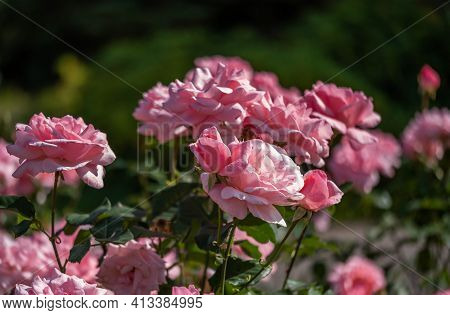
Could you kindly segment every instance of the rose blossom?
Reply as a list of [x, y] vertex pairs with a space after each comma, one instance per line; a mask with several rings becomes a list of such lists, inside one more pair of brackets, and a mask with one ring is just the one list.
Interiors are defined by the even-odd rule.
[[278, 79], [277, 75], [275, 73], [267, 72], [256, 72], [253, 76], [250, 84], [259, 90], [267, 91], [272, 98], [282, 97], [287, 103], [295, 103], [301, 98], [301, 94], [299, 90], [293, 87], [287, 89], [281, 86]]
[[[228, 68], [234, 71], [242, 71], [243, 76], [249, 80], [252, 78], [253, 70], [251, 66], [248, 62], [244, 60], [239, 57], [226, 57], [218, 55], [214, 56], [202, 57], [195, 59], [194, 63], [196, 67], [201, 68], [206, 68], [210, 70], [214, 75], [217, 70], [219, 64], [225, 65]], [[194, 70], [192, 70], [187, 73], [186, 78], [187, 80], [191, 80], [194, 74]]]
[[27, 174], [34, 176], [40, 173], [53, 173], [57, 171], [64, 171], [75, 170], [80, 178], [88, 185], [98, 189], [103, 187], [104, 166], [111, 164], [116, 158], [109, 146], [105, 134], [97, 130], [91, 125], [86, 125], [82, 118], [75, 119], [71, 116], [65, 116], [61, 118], [47, 118], [42, 114], [32, 116], [28, 125], [22, 124], [16, 124], [16, 140], [14, 144], [7, 147], [9, 153], [20, 158], [22, 163], [12, 175], [17, 178]]
[[8, 153], [6, 148], [8, 144], [4, 140], [0, 138], [0, 195], [27, 195], [33, 192], [34, 188], [33, 184], [29, 176], [23, 176], [17, 179], [12, 176], [12, 175], [15, 170], [20, 164], [17, 158], [12, 156]]
[[450, 148], [450, 111], [445, 108], [433, 108], [429, 110], [425, 110], [419, 114], [412, 120], [410, 122], [403, 132], [402, 141], [405, 155], [412, 159], [416, 159], [421, 156], [424, 157], [428, 165], [432, 165], [437, 163], [437, 161], [442, 159], [446, 149]]
[[333, 182], [329, 180], [325, 172], [320, 170], [312, 170], [304, 174], [304, 186], [300, 192], [305, 196], [298, 204], [303, 208], [315, 212], [340, 202], [343, 195], [343, 193]]
[[355, 150], [350, 144], [348, 139], [344, 137], [339, 145], [335, 147], [331, 155], [331, 159], [328, 165], [334, 181], [339, 185], [345, 182], [350, 182], [359, 190], [365, 193], [369, 193], [379, 182], [379, 173], [391, 178], [395, 172], [395, 168], [399, 167], [400, 163], [401, 148], [396, 139], [391, 135], [383, 133], [380, 131], [371, 131], [371, 136], [377, 139], [376, 143], [365, 145], [359, 150]]
[[187, 133], [187, 127], [182, 126], [183, 122], [178, 116], [165, 109], [163, 105], [169, 98], [169, 94], [168, 87], [158, 83], [157, 85], [145, 93], [143, 99], [139, 101], [139, 105], [135, 110], [133, 114], [135, 119], [142, 123], [138, 130], [138, 132], [144, 135], [151, 135], [156, 137], [161, 144], [172, 139], [176, 136]]
[[100, 288], [95, 284], [90, 284], [75, 276], [69, 276], [60, 272], [59, 270], [53, 268], [53, 272], [48, 277], [44, 278], [37, 276], [33, 279], [31, 286], [20, 284], [16, 285], [15, 295], [19, 295], [106, 295], [111, 293], [107, 290]]
[[380, 268], [365, 258], [354, 256], [349, 259], [345, 264], [340, 264], [335, 267], [329, 277], [329, 280], [333, 286], [333, 290], [338, 294], [343, 295], [370, 295], [382, 290], [385, 286], [385, 280], [383, 272]]
[[219, 63], [217, 67], [217, 71], [213, 73], [207, 68], [195, 68], [192, 79], [184, 82], [178, 80], [170, 84], [169, 89], [169, 98], [164, 105], [165, 109], [173, 113], [180, 118], [185, 126], [193, 128], [193, 134], [195, 139], [205, 129], [212, 126], [216, 126], [222, 131], [228, 130], [230, 139], [234, 135], [239, 136], [241, 132], [241, 126], [246, 114], [245, 108], [251, 104], [260, 100], [264, 93], [252, 87], [241, 71], [237, 71], [224, 65]]
[[35, 243], [31, 237], [21, 237], [15, 240], [1, 230], [0, 232], [0, 294], [7, 294], [12, 289], [13, 289], [16, 283], [29, 283], [35, 274], [41, 275], [47, 272], [49, 267], [46, 254], [47, 248], [51, 250], [50, 242], [42, 247], [40, 247]]
[[[228, 145], [231, 155], [228, 160], [223, 157], [217, 159], [217, 161], [227, 160], [227, 165], [217, 171], [222, 181], [210, 186], [213, 174], [205, 172], [201, 176], [203, 187], [213, 201], [219, 205], [222, 210], [239, 219], [245, 218], [249, 212], [253, 215], [267, 222], [285, 224], [283, 219], [274, 205], [294, 205], [304, 196], [299, 192], [303, 186], [303, 179], [299, 168], [283, 149], [269, 144], [257, 139], [241, 142], [234, 142]], [[213, 127], [204, 131], [197, 142], [190, 146], [194, 150], [203, 137], [207, 137], [211, 134], [217, 134], [217, 129]], [[215, 156], [223, 155], [225, 151], [214, 151]]]
[[159, 286], [165, 282], [165, 264], [163, 259], [155, 253], [150, 244], [150, 239], [143, 242], [138, 242], [133, 240], [124, 245], [109, 245], [107, 254], [98, 274], [98, 280], [105, 287], [111, 290], [116, 294], [150, 294], [151, 291], [158, 290]]
[[440, 77], [438, 73], [430, 66], [426, 64], [421, 68], [421, 69], [418, 75], [418, 80], [419, 86], [422, 92], [430, 95], [434, 98], [436, 92], [440, 85]]
[[266, 96], [261, 102], [254, 104], [247, 109], [249, 114], [244, 123], [245, 127], [256, 137], [264, 140], [270, 143], [274, 142], [282, 146], [291, 156], [295, 156], [298, 164], [305, 163], [312, 164], [318, 167], [322, 167], [325, 163], [323, 158], [329, 156], [329, 148], [328, 143], [333, 134], [331, 127], [328, 123], [321, 119], [312, 117], [312, 110], [307, 108], [305, 104], [293, 103], [286, 103], [281, 96], [276, 98], [274, 102]]
[[193, 284], [191, 284], [187, 287], [172, 287], [172, 295], [200, 295], [200, 290], [196, 288]]
[[380, 116], [374, 111], [372, 99], [367, 97], [364, 93], [347, 88], [338, 87], [333, 84], [325, 84], [319, 81], [313, 87], [312, 91], [306, 91], [303, 100], [314, 112], [316, 116], [321, 118], [328, 122], [331, 126], [343, 134], [346, 134], [355, 148], [359, 148], [362, 145], [375, 142], [376, 140], [370, 133], [362, 129], [375, 127], [381, 120]]

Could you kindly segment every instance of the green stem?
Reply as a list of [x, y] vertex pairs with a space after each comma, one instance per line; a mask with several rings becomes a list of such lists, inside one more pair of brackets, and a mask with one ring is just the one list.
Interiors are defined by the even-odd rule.
[[428, 93], [424, 92], [422, 94], [422, 103], [421, 101], [422, 110], [427, 109], [428, 109], [429, 105], [429, 97]]
[[277, 245], [273, 252], [268, 258], [268, 259], [260, 271], [253, 276], [244, 286], [243, 288], [245, 288], [249, 286], [257, 277], [261, 275], [261, 273], [277, 259], [281, 251], [282, 247], [288, 238], [295, 228], [296, 226], [305, 216], [303, 216], [303, 217], [299, 219], [292, 222], [291, 225], [288, 230], [281, 242]]
[[234, 221], [234, 223], [232, 223], [232, 227], [229, 236], [226, 251], [224, 259], [224, 265], [223, 263], [221, 282], [219, 293], [220, 294], [224, 295], [225, 293], [225, 289], [226, 275], [228, 260], [231, 253], [232, 247], [234, 240], [234, 236], [237, 225]]
[[218, 215], [217, 232], [217, 243], [219, 247], [221, 243], [222, 223], [222, 213], [219, 207], [215, 204], [214, 205], [214, 206], [217, 211]]
[[283, 284], [282, 289], [285, 289], [288, 280], [291, 272], [295, 263], [295, 261], [298, 255], [298, 253], [307, 230], [309, 224], [312, 218], [313, 214], [311, 214], [311, 215], [305, 224], [302, 231], [297, 243], [294, 253], [292, 254], [290, 263], [288, 269], [287, 269], [285, 278]]
[[51, 234], [49, 239], [52, 245], [55, 255], [58, 266], [61, 272], [64, 273], [65, 271], [65, 267], [61, 262], [57, 246], [57, 241], [56, 243], [57, 236], [55, 233], [55, 227], [56, 205], [56, 195], [59, 177], [60, 177], [60, 173], [58, 170], [55, 174], [54, 184], [52, 194], [52, 201], [51, 222]]

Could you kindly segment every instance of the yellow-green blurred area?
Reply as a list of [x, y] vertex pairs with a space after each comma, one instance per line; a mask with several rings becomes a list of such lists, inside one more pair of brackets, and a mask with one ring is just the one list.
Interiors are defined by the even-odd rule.
[[[415, 111], [419, 109], [416, 75], [422, 65], [427, 62], [441, 74], [442, 87], [438, 92], [438, 106], [448, 105], [450, 96], [447, 87], [448, 82], [450, 46], [448, 35], [450, 16], [450, 6], [445, 6], [426, 17], [430, 12], [445, 1], [420, 1], [400, 0], [365, 1], [355, 0], [333, 1], [297, 1], [291, 0], [267, 1], [190, 1], [172, 0], [155, 2], [134, 0], [82, 1], [53, 1], [9, 0], [9, 4], [49, 31], [48, 33], [0, 2], [0, 70], [1, 74], [0, 97], [0, 135], [10, 141], [15, 122], [26, 122], [31, 114], [39, 112], [57, 116], [68, 114], [80, 116], [107, 134], [112, 148], [119, 156], [134, 159], [136, 152], [136, 123], [131, 115], [143, 91], [160, 81], [166, 84], [177, 78], [181, 78], [193, 65], [193, 59], [200, 56], [216, 54], [240, 56], [250, 61], [256, 70], [275, 71], [284, 85], [307, 89], [317, 80], [328, 81], [362, 90], [374, 98], [376, 109], [383, 117], [382, 129], [399, 134]], [[58, 40], [56, 36], [75, 48], [78, 52]]]

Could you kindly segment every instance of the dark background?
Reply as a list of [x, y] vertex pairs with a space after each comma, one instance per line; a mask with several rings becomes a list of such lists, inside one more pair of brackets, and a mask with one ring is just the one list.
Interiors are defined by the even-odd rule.
[[[450, 9], [448, 5], [429, 16], [348, 69], [344, 69], [430, 12], [445, 1], [382, 0], [378, 1], [345, 0], [341, 1], [296, 1], [292, 0], [264, 1], [221, 0], [217, 1], [141, 1], [137, 0], [55, 1], [9, 0], [10, 5], [94, 60], [140, 91], [144, 91], [160, 81], [166, 84], [176, 78], [182, 78], [196, 57], [214, 54], [237, 55], [249, 60], [257, 70], [264, 70], [276, 72], [284, 85], [307, 89], [318, 79], [363, 90], [374, 98], [376, 109], [383, 117], [382, 128], [398, 135], [419, 106], [416, 75], [422, 65], [427, 62], [441, 73], [443, 87], [448, 84], [450, 45], [448, 38]], [[14, 124], [18, 121], [27, 121], [32, 113], [43, 111], [47, 115], [79, 114], [109, 135], [111, 147], [120, 155], [132, 159], [135, 155], [135, 122], [131, 114], [140, 96], [138, 92], [44, 31], [4, 4], [0, 2], [0, 71], [1, 75], [0, 96], [0, 135], [10, 140]], [[448, 105], [450, 96], [447, 88], [440, 88], [437, 105]]]

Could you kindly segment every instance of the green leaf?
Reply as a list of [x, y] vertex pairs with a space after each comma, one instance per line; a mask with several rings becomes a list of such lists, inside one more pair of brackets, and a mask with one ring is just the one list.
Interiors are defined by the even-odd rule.
[[98, 242], [111, 243], [119, 244], [123, 244], [133, 239], [134, 237], [133, 233], [128, 229], [124, 227], [124, 222], [122, 218], [110, 217], [102, 220], [93, 226], [90, 230], [92, 234]]
[[[228, 258], [228, 263], [226, 275], [226, 283], [230, 291], [232, 291], [228, 293], [237, 293], [241, 287], [247, 284], [252, 278], [254, 276], [264, 268], [259, 261], [255, 260], [244, 261], [236, 257], [232, 256]], [[220, 282], [222, 271], [223, 263], [216, 271], [209, 281], [213, 288], [218, 288]], [[253, 283], [257, 282], [261, 279], [267, 276], [271, 271], [271, 267], [268, 267], [255, 279]]]
[[246, 232], [246, 233], [257, 241], [261, 243], [265, 243], [269, 242], [276, 243], [276, 236], [273, 229], [271, 225], [262, 221], [262, 220], [257, 219], [261, 221], [254, 225], [239, 225], [239, 229]]
[[82, 225], [93, 224], [97, 221], [98, 217], [108, 211], [111, 210], [111, 204], [109, 200], [105, 199], [101, 206], [100, 206], [94, 210], [87, 214], [78, 214], [76, 213], [68, 215], [67, 220], [68, 223], [72, 225], [78, 226]]
[[77, 262], [79, 263], [88, 252], [91, 246], [90, 239], [91, 234], [89, 230], [80, 230], [77, 236], [73, 247], [70, 251], [69, 260], [71, 262]]
[[246, 254], [251, 257], [255, 259], [259, 259], [261, 258], [261, 254], [258, 249], [259, 248], [248, 241], [246, 240], [244, 241], [243, 241], [238, 244], [244, 252]]
[[155, 217], [161, 214], [191, 193], [194, 189], [199, 187], [199, 184], [195, 183], [189, 183], [181, 182], [174, 185], [164, 189], [157, 193], [153, 195], [151, 199], [151, 203], [153, 211], [152, 215]]
[[36, 213], [34, 205], [26, 198], [21, 196], [1, 196], [0, 199], [0, 209], [7, 209], [16, 211], [18, 213], [24, 217], [30, 219], [34, 219], [35, 217], [35, 213]]
[[17, 238], [25, 234], [28, 230], [33, 222], [33, 220], [23, 220], [18, 224], [13, 226], [12, 229], [13, 232], [15, 236], [15, 238]]

